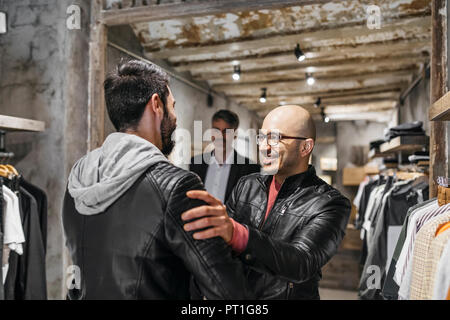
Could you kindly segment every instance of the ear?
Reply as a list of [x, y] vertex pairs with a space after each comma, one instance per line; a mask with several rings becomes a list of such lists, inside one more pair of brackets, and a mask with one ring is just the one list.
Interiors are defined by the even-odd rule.
[[310, 155], [314, 147], [314, 140], [312, 139], [306, 139], [302, 147], [301, 152], [305, 155]]
[[162, 119], [164, 114], [163, 105], [162, 107], [162, 102], [159, 97], [159, 95], [155, 93], [156, 94], [153, 94], [149, 101], [147, 105], [155, 116], [156, 117]]

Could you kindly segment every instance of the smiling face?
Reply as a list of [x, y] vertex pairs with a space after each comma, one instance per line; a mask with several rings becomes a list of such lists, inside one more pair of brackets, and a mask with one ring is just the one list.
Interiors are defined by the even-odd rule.
[[306, 137], [306, 140], [292, 139], [280, 139], [275, 146], [268, 145], [267, 140], [262, 141], [259, 146], [260, 156], [260, 161], [263, 168], [263, 172], [270, 175], [277, 175], [281, 177], [287, 177], [307, 168], [310, 154], [314, 145], [315, 133], [314, 125], [308, 112], [304, 109], [298, 106], [284, 106], [275, 109], [268, 114], [264, 120], [260, 133], [266, 135], [272, 133], [295, 137]]
[[[265, 173], [270, 175], [277, 174], [284, 175], [296, 168], [301, 158], [300, 148], [303, 141], [295, 139], [280, 139], [277, 145], [273, 146], [269, 145], [265, 139], [260, 145], [260, 154], [261, 164]], [[275, 134], [292, 135], [280, 129], [280, 124], [269, 119], [268, 121], [264, 121], [262, 128], [259, 132], [265, 135]]]

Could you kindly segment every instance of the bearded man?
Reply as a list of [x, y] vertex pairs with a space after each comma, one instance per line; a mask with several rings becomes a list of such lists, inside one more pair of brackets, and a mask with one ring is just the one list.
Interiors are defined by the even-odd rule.
[[79, 268], [79, 274], [68, 293], [68, 299], [190, 299], [189, 282], [192, 275], [207, 299], [245, 299], [248, 293], [242, 264], [233, 257], [230, 247], [220, 238], [203, 241], [193, 239], [192, 234], [185, 231], [180, 217], [183, 212], [205, 203], [201, 201], [188, 199], [186, 191], [205, 188], [197, 175], [174, 166], [167, 159], [174, 146], [171, 136], [176, 127], [175, 100], [169, 87], [169, 80], [166, 73], [153, 64], [132, 60], [118, 65], [116, 70], [107, 76], [104, 84], [106, 107], [110, 118], [117, 131], [108, 136], [101, 147], [90, 152], [79, 160], [71, 170], [63, 206], [63, 223], [66, 242], [74, 264]]

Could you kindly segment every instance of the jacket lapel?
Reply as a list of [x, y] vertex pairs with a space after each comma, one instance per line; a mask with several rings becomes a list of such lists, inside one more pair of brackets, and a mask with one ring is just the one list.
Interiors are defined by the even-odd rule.
[[237, 156], [238, 156], [236, 151], [234, 151], [234, 160], [232, 165], [231, 166], [228, 180], [225, 195], [225, 203], [228, 199], [228, 198], [237, 182], [238, 181], [236, 181], [239, 176], [239, 174], [241, 166], [239, 166], [237, 160]]

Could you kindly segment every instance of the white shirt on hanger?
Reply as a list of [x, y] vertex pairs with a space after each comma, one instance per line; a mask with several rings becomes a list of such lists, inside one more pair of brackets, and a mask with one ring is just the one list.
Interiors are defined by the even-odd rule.
[[4, 205], [4, 213], [3, 217], [4, 233], [4, 238], [3, 243], [18, 254], [21, 255], [23, 252], [22, 244], [25, 240], [20, 213], [19, 204], [19, 200], [17, 196], [7, 187], [3, 185]]

